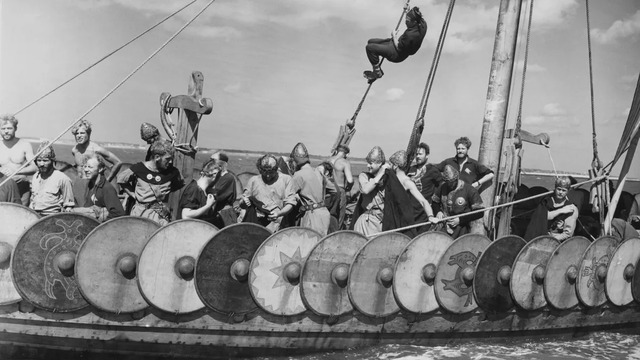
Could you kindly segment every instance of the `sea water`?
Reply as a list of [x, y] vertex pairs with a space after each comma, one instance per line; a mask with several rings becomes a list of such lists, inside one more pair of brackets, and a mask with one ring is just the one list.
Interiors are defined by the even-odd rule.
[[292, 357], [264, 357], [259, 359], [264, 360], [287, 359], [312, 360], [346, 360], [367, 359], [398, 360], [463, 359], [475, 360], [486, 359], [496, 360], [501, 359], [521, 359], [540, 360], [563, 359], [636, 359], [640, 360], [640, 328], [637, 335], [620, 334], [613, 332], [597, 332], [578, 339], [557, 341], [551, 340], [526, 340], [521, 339], [510, 341], [485, 343], [481, 341], [474, 341], [462, 342], [456, 345], [438, 346], [388, 345], [336, 352], [318, 353]]

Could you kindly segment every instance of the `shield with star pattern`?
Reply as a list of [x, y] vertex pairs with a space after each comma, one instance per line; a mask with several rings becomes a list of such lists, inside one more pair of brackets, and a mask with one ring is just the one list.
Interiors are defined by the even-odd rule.
[[268, 238], [256, 252], [251, 262], [249, 274], [250, 291], [257, 305], [268, 313], [278, 315], [296, 315], [306, 311], [300, 292], [300, 281], [302, 268], [309, 254], [322, 237], [319, 233], [311, 229], [299, 227], [292, 227], [279, 231]]

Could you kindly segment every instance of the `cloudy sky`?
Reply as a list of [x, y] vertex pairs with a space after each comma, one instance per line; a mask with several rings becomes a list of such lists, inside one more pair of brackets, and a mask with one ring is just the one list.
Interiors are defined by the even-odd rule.
[[[217, 0], [201, 17], [87, 117], [94, 125], [94, 140], [140, 143], [138, 127], [142, 121], [159, 125], [159, 94], [166, 91], [176, 95], [186, 93], [191, 70], [201, 70], [205, 76], [205, 96], [214, 100], [214, 113], [202, 119], [199, 142], [202, 147], [288, 152], [298, 140], [304, 142], [313, 154], [326, 154], [333, 143], [339, 126], [352, 115], [367, 86], [361, 71], [370, 68], [363, 49], [368, 37], [387, 37], [398, 21], [404, 0]], [[2, 0], [0, 36], [0, 113], [14, 112], [182, 6], [188, 0]], [[536, 0], [523, 111], [523, 128], [533, 133], [548, 132], [552, 139], [551, 153], [557, 169], [585, 172], [592, 158], [590, 105], [585, 8], [583, 0]], [[454, 154], [453, 140], [462, 135], [473, 139], [472, 156], [477, 158], [498, 9], [499, 0], [458, 0], [428, 106], [423, 140], [432, 147], [432, 163]], [[628, 113], [640, 67], [640, 0], [598, 0], [590, 2], [597, 130], [601, 160], [608, 162], [614, 154]], [[426, 40], [419, 53], [400, 64], [384, 63], [385, 77], [375, 83], [357, 121], [357, 132], [352, 143], [352, 155], [363, 158], [371, 147], [379, 144], [388, 154], [405, 147], [419, 106], [448, 1], [414, 0], [411, 5], [420, 7], [430, 26]], [[84, 113], [209, 1], [198, 0], [193, 6], [46, 99], [20, 114], [19, 135], [52, 138]], [[527, 145], [523, 166], [530, 168], [553, 169], [547, 150]], [[514, 124], [520, 86], [515, 87], [508, 122]], [[637, 158], [631, 175], [640, 177]]]

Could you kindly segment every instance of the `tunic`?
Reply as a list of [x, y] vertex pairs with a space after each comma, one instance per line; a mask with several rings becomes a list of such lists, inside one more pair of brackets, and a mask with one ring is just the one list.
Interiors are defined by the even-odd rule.
[[[207, 201], [207, 194], [198, 185], [196, 180], [192, 180], [185, 188], [179, 201], [177, 219], [182, 219], [182, 210], [186, 208], [194, 210], [198, 209], [205, 205]], [[210, 208], [201, 216], [197, 218], [206, 221], [214, 225], [214, 217], [213, 210]]]
[[[484, 208], [479, 192], [469, 184], [459, 179], [455, 189], [450, 190], [446, 183], [441, 186], [434, 194], [432, 198], [435, 213], [442, 211], [446, 217], [463, 214]], [[480, 212], [472, 215], [459, 217], [459, 223], [456, 227], [451, 227], [447, 224], [443, 224], [447, 233], [451, 235], [454, 239], [470, 232], [469, 223], [474, 220], [482, 217], [484, 213]]]
[[478, 180], [488, 174], [493, 173], [493, 171], [485, 166], [481, 164], [476, 160], [468, 157], [460, 163], [457, 157], [446, 159], [436, 166], [440, 172], [443, 172], [447, 164], [459, 171], [459, 178], [465, 182], [470, 185], [474, 182]]
[[57, 170], [53, 170], [52, 174], [44, 180], [38, 171], [33, 177], [31, 185], [31, 193], [30, 208], [43, 215], [48, 215], [61, 212], [64, 207], [72, 207], [75, 205], [71, 181], [65, 174]]
[[126, 215], [115, 189], [109, 182], [107, 182], [104, 176], [100, 176], [98, 181], [93, 186], [88, 188], [88, 193], [85, 202], [88, 206], [92, 205], [101, 210], [96, 214], [98, 219], [101, 222]]
[[[264, 204], [264, 208], [270, 210], [277, 208], [282, 209], [286, 204], [296, 205], [295, 194], [292, 187], [292, 178], [288, 175], [280, 173], [274, 183], [269, 185], [264, 182], [260, 174], [249, 179], [244, 190], [246, 195], [255, 197], [259, 201]], [[269, 222], [265, 220], [266, 228], [273, 232], [279, 230], [281, 218], [275, 221]], [[260, 218], [266, 218], [266, 215], [258, 211], [256, 215]]]
[[213, 194], [216, 199], [212, 214], [213, 216], [213, 224], [220, 229], [233, 223], [237, 220], [236, 214], [233, 205], [237, 197], [236, 188], [236, 182], [234, 176], [228, 172], [221, 176], [220, 176], [218, 180], [207, 189], [207, 193]]
[[324, 203], [324, 195], [325, 181], [324, 177], [320, 172], [308, 165], [304, 166], [293, 175], [293, 191], [299, 195], [301, 205], [302, 217], [300, 221], [300, 226], [309, 228], [318, 232], [324, 237], [327, 234], [330, 222], [330, 214]]
[[[361, 193], [360, 202], [360, 206], [363, 212], [357, 219], [354, 226], [354, 231], [364, 234], [366, 236], [374, 234], [382, 231], [382, 223], [384, 211], [385, 192], [384, 185], [378, 184], [374, 190], [367, 194]], [[374, 176], [367, 173], [361, 173], [358, 178], [360, 188], [373, 181]]]

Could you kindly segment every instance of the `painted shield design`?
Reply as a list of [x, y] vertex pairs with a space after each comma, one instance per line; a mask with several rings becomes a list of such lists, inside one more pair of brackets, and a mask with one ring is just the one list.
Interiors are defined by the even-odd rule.
[[183, 219], [171, 223], [163, 227], [151, 235], [140, 256], [138, 264], [138, 281], [143, 297], [153, 306], [167, 312], [174, 314], [190, 313], [201, 309], [205, 306], [197, 295], [194, 278], [196, 258], [206, 243], [219, 231], [217, 227], [207, 222], [193, 219]]
[[395, 267], [393, 287], [395, 298], [402, 309], [415, 313], [427, 313], [438, 309], [439, 305], [436, 299], [434, 284], [438, 265], [444, 253], [454, 241], [450, 236], [441, 232], [425, 232], [414, 238], [404, 249], [399, 256]]
[[630, 238], [619, 245], [610, 261], [605, 282], [605, 291], [608, 298], [614, 305], [621, 306], [627, 305], [633, 301], [633, 297], [631, 289], [631, 283], [635, 271], [635, 267], [640, 257], [640, 238]]
[[473, 280], [477, 261], [491, 242], [486, 236], [477, 234], [467, 234], [460, 237], [453, 242], [445, 252], [438, 265], [435, 282], [436, 298], [441, 307], [453, 313], [461, 314], [471, 312], [477, 308], [477, 304], [474, 298], [473, 291]]
[[314, 230], [300, 227], [292, 227], [280, 231], [270, 236], [260, 247], [256, 252], [251, 262], [249, 276], [251, 294], [258, 305], [266, 312], [277, 315], [296, 315], [307, 311], [300, 294], [300, 284], [302, 268], [310, 252], [323, 237]]
[[195, 283], [197, 293], [203, 303], [209, 308], [227, 315], [247, 313], [258, 309], [249, 290], [248, 276], [251, 259], [261, 244], [271, 235], [270, 231], [260, 225], [249, 223], [239, 223], [224, 228], [211, 237], [201, 250], [196, 260]]
[[536, 310], [546, 305], [546, 300], [543, 285], [547, 270], [546, 271], [547, 264], [554, 250], [559, 246], [560, 242], [553, 237], [548, 235], [536, 237], [524, 246], [518, 255], [514, 263], [510, 285], [511, 293], [515, 303], [525, 310]]
[[576, 286], [578, 298], [582, 304], [588, 307], [594, 307], [599, 306], [605, 303], [607, 299], [605, 291], [605, 281], [607, 274], [607, 268], [617, 246], [618, 242], [616, 238], [609, 236], [603, 236], [592, 243], [584, 253], [580, 263]]
[[76, 263], [77, 278], [80, 290], [87, 301], [95, 307], [104, 311], [114, 313], [130, 313], [142, 310], [149, 306], [143, 297], [139, 289], [137, 279], [137, 265], [140, 254], [151, 235], [160, 227], [157, 223], [147, 218], [125, 216], [110, 220], [100, 225], [87, 235], [78, 252]]
[[584, 253], [591, 243], [588, 239], [580, 236], [575, 236], [561, 243], [553, 252], [547, 264], [547, 268], [544, 283], [544, 291], [548, 304], [559, 310], [569, 309], [575, 306], [579, 303], [576, 291], [576, 284], [579, 266]]
[[301, 295], [306, 307], [315, 313], [322, 316], [339, 316], [352, 310], [353, 308], [348, 296], [347, 286], [348, 282], [349, 268], [358, 250], [367, 242], [367, 238], [362, 234], [352, 231], [340, 231], [331, 234], [322, 239], [311, 251], [302, 269]]
[[23, 232], [37, 222], [40, 217], [35, 211], [21, 205], [10, 203], [0, 203], [0, 305], [5, 305], [17, 302], [21, 300], [21, 296], [16, 289], [12, 278], [10, 265], [12, 254], [20, 237]]
[[82, 242], [89, 233], [100, 224], [96, 220], [83, 215], [71, 213], [60, 213], [47, 216], [39, 220], [23, 233], [18, 242], [14, 251], [11, 267], [15, 285], [21, 296], [38, 308], [54, 312], [73, 312], [89, 305], [80, 293], [74, 270], [77, 252]]
[[391, 315], [399, 311], [400, 309], [393, 295], [394, 268], [399, 255], [411, 240], [408, 236], [398, 233], [387, 233], [373, 238], [360, 249], [351, 265], [348, 283], [348, 293], [354, 307], [363, 314], [374, 317], [383, 317]]
[[473, 280], [473, 286], [475, 298], [479, 307], [486, 312], [493, 313], [505, 312], [514, 306], [509, 285], [511, 280], [512, 270], [515, 259], [526, 243], [523, 239], [518, 236], [511, 235], [502, 237], [491, 243], [480, 257], [477, 264], [475, 276]]

